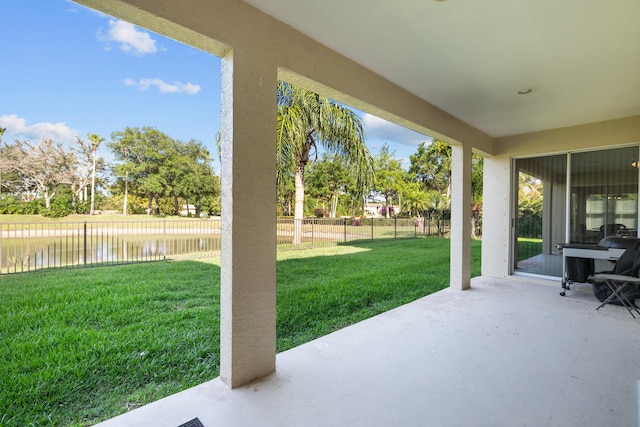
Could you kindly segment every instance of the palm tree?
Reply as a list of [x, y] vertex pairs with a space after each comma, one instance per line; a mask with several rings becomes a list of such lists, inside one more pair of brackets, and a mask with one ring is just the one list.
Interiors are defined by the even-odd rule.
[[[0, 127], [0, 153], [1, 155], [2, 147], [2, 138], [5, 132], [6, 132], [6, 128], [4, 128]], [[0, 164], [0, 197], [1, 195], [2, 188], [1, 175], [2, 172], [1, 167], [1, 162]]]
[[[128, 194], [129, 174], [129, 170], [127, 169], [126, 168], [125, 173], [124, 189], [123, 208], [123, 215], [127, 217], [128, 199]], [[125, 165], [127, 165], [128, 161], [128, 147], [124, 145], [123, 150]]]
[[94, 215], [95, 207], [95, 186], [96, 164], [97, 148], [105, 139], [96, 134], [88, 134], [88, 137], [92, 144], [93, 153], [92, 176], [91, 203], [90, 201], [90, 215]]
[[293, 244], [301, 244], [305, 185], [304, 184], [304, 173], [306, 164], [317, 156], [317, 144], [321, 145], [328, 153], [338, 155], [344, 158], [350, 172], [356, 176], [358, 191], [364, 195], [373, 179], [373, 161], [364, 141], [364, 130], [359, 117], [352, 111], [334, 101], [288, 83], [280, 81], [278, 85], [277, 96], [278, 111], [277, 118], [277, 178], [279, 189], [293, 173], [295, 181], [294, 230]]
[[445, 211], [449, 209], [450, 205], [450, 193], [443, 194], [435, 190], [427, 190], [427, 208], [431, 211], [430, 218], [435, 218], [437, 222], [438, 233], [439, 237], [444, 237], [444, 225], [443, 221], [445, 216]]

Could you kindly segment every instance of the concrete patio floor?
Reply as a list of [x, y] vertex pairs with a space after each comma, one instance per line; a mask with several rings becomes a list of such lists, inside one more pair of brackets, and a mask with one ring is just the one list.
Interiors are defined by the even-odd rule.
[[104, 422], [99, 426], [178, 426], [197, 417], [204, 426], [620, 426], [639, 426], [640, 374], [640, 318], [634, 320], [623, 307], [608, 305], [597, 311], [598, 302], [587, 285], [576, 286], [565, 298], [559, 296], [560, 283], [521, 277], [512, 277], [506, 280], [482, 277], [472, 280], [472, 289], [465, 291], [447, 289], [277, 355], [277, 372], [246, 386], [231, 390], [216, 379]]

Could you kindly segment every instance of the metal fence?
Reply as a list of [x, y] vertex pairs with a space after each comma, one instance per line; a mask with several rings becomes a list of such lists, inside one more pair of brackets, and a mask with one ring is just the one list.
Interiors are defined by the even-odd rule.
[[[0, 225], [0, 274], [11, 274], [58, 267], [82, 267], [175, 259], [191, 259], [212, 257], [220, 254], [220, 236], [221, 222], [219, 218], [178, 220], [171, 219], [112, 222], [30, 223], [6, 223]], [[449, 233], [449, 222], [418, 219], [324, 218], [316, 219], [303, 219], [299, 224], [299, 243], [293, 244], [296, 226], [294, 219], [277, 219], [277, 236], [278, 250], [287, 250], [312, 248], [359, 240], [411, 238], [422, 236], [443, 236]]]
[[443, 237], [449, 233], [449, 221], [430, 221], [423, 218], [357, 218], [339, 218], [335, 219], [325, 218], [309, 218], [302, 220], [298, 226], [300, 234], [299, 243], [293, 244], [297, 220], [291, 219], [278, 219], [278, 248], [283, 250], [309, 248], [332, 245], [359, 240], [412, 238], [426, 236], [439, 236]]
[[220, 221], [212, 220], [145, 220], [141, 221], [48, 223], [13, 223], [1, 225], [0, 240], [0, 274], [16, 273], [56, 267], [84, 267], [98, 265], [153, 261], [171, 258], [212, 256], [220, 252]]

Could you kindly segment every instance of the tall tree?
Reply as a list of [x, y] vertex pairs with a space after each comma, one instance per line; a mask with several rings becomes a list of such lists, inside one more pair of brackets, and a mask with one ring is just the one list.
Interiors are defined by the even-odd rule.
[[478, 155], [474, 154], [472, 156], [472, 186], [471, 184], [472, 192], [472, 227], [471, 234], [475, 239], [480, 233], [478, 227], [482, 220], [483, 192], [483, 176], [484, 158]]
[[72, 208], [77, 209], [78, 198], [86, 201], [86, 191], [93, 176], [95, 176], [94, 183], [98, 176], [104, 173], [106, 169], [106, 163], [104, 158], [100, 156], [96, 156], [95, 167], [94, 169], [94, 154], [92, 145], [80, 137], [76, 137], [74, 147], [73, 145], [70, 152], [74, 154], [76, 161], [73, 168], [72, 178], [70, 184], [72, 195]]
[[[127, 212], [127, 199], [130, 190], [135, 195], [147, 198], [149, 214], [160, 209], [160, 198], [164, 200], [163, 208], [166, 212], [178, 215], [180, 208], [180, 199], [186, 200], [187, 205], [193, 203], [196, 208], [196, 213], [199, 214], [205, 201], [216, 197], [219, 193], [219, 183], [211, 165], [211, 157], [209, 152], [200, 142], [194, 141], [184, 142], [174, 139], [154, 128], [146, 127], [142, 128], [128, 128], [112, 134], [112, 141], [107, 143], [117, 161], [113, 171], [118, 177], [114, 189], [124, 189], [125, 196], [123, 214]], [[151, 206], [155, 200], [155, 211]], [[167, 209], [169, 199], [171, 208]]]
[[322, 202], [324, 208], [324, 202], [328, 202], [329, 217], [335, 218], [337, 213], [338, 203], [340, 194], [346, 192], [349, 186], [354, 179], [348, 172], [348, 169], [341, 157], [324, 153], [320, 161], [310, 165], [309, 170], [306, 176], [310, 194]]
[[402, 206], [402, 210], [410, 215], [414, 216], [421, 217], [424, 211], [426, 210], [428, 201], [428, 196], [422, 185], [415, 181], [408, 181], [403, 189]]
[[395, 157], [395, 151], [391, 151], [388, 144], [385, 143], [374, 159], [374, 166], [375, 174], [374, 189], [385, 198], [385, 215], [388, 219], [395, 199], [399, 205], [401, 202], [400, 197], [404, 189], [407, 182], [407, 173], [402, 167], [401, 161]]
[[[451, 146], [443, 141], [435, 139], [430, 143], [421, 143], [416, 154], [410, 156], [411, 165], [409, 170], [423, 186], [428, 195], [428, 207], [437, 218], [441, 219], [450, 208], [451, 162]], [[471, 167], [472, 191], [472, 237], [476, 237], [478, 224], [481, 219], [483, 186], [483, 160], [481, 156], [473, 154]]]
[[[167, 156], [171, 151], [175, 142], [167, 135], [152, 127], [134, 128], [127, 127], [122, 131], [112, 132], [112, 141], [108, 145], [118, 163], [114, 171], [120, 176], [126, 176], [128, 171], [128, 178], [136, 184], [130, 186], [129, 191], [133, 191], [137, 195], [147, 198], [147, 211], [149, 215], [155, 211], [159, 211], [159, 199], [165, 189], [165, 177], [160, 174], [160, 169]], [[155, 200], [155, 209], [152, 208]], [[125, 159], [125, 150], [127, 154]]]
[[123, 215], [127, 217], [128, 211], [128, 202], [129, 180], [129, 171], [127, 166], [128, 158], [128, 147], [124, 146], [122, 149], [125, 161], [124, 173], [125, 173], [124, 182], [124, 186], [123, 209]]
[[7, 145], [2, 162], [2, 168], [13, 172], [17, 180], [12, 184], [17, 188], [16, 192], [21, 194], [23, 199], [32, 199], [41, 194], [45, 200], [45, 206], [47, 210], [51, 210], [51, 202], [61, 184], [70, 184], [76, 159], [73, 153], [68, 152], [60, 145], [51, 140], [44, 140], [35, 145], [28, 141], [21, 141], [17, 140], [12, 144]]
[[91, 170], [92, 152], [90, 145], [80, 137], [76, 136], [75, 139], [75, 144], [72, 148], [72, 152], [75, 153], [77, 161], [74, 170], [73, 177], [70, 184], [70, 188], [72, 193], [72, 207], [76, 210], [78, 203], [78, 199], [83, 200], [82, 196], [83, 192], [90, 182], [92, 169]]
[[96, 166], [97, 148], [105, 139], [96, 134], [92, 134], [88, 134], [88, 137], [92, 145], [92, 154], [93, 152], [92, 161], [92, 173], [91, 194], [90, 215], [94, 215], [95, 207], [95, 190], [96, 170]]
[[429, 144], [423, 141], [419, 146], [416, 154], [410, 156], [410, 164], [409, 172], [414, 175], [419, 182], [424, 186], [426, 190], [434, 190], [442, 194], [450, 195], [451, 165], [451, 149], [450, 145], [443, 141], [435, 139]]
[[318, 143], [330, 154], [336, 154], [344, 158], [349, 171], [356, 176], [359, 191], [364, 195], [372, 181], [372, 159], [364, 140], [364, 131], [360, 119], [354, 112], [334, 101], [288, 83], [279, 81], [277, 91], [277, 105], [278, 105], [276, 142], [277, 146], [277, 179], [279, 188], [282, 181], [287, 179], [293, 171], [295, 186], [294, 220], [295, 224], [293, 244], [301, 243], [302, 233], [302, 220], [304, 216], [304, 200], [305, 184], [304, 179], [305, 167], [317, 154]]
[[184, 144], [177, 140], [176, 149], [177, 153], [173, 159], [168, 159], [167, 166], [171, 167], [172, 171], [167, 170], [168, 173], [177, 178], [170, 186], [170, 192], [174, 202], [174, 214], [178, 215], [178, 198], [184, 199], [187, 205], [194, 204], [197, 216], [200, 215], [205, 199], [214, 197], [218, 195], [220, 190], [219, 181], [215, 175], [211, 162], [211, 156], [208, 150], [199, 142], [192, 140]]
[[[6, 128], [4, 128], [0, 127], [0, 156], [2, 152], [2, 141], [5, 131], [6, 133]], [[2, 188], [3, 184], [2, 179], [2, 172], [1, 161], [0, 164], [0, 197], [2, 193]]]
[[444, 237], [445, 231], [443, 222], [445, 218], [446, 213], [450, 208], [450, 195], [441, 193], [435, 190], [427, 190], [427, 207], [430, 211], [430, 219], [437, 221], [438, 234], [440, 237]]

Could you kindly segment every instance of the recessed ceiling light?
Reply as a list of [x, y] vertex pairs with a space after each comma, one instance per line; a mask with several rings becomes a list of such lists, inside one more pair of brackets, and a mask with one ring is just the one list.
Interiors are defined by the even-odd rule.
[[523, 89], [518, 91], [517, 94], [521, 95], [525, 95], [531, 93], [533, 90], [530, 88], [526, 88], [528, 89]]

